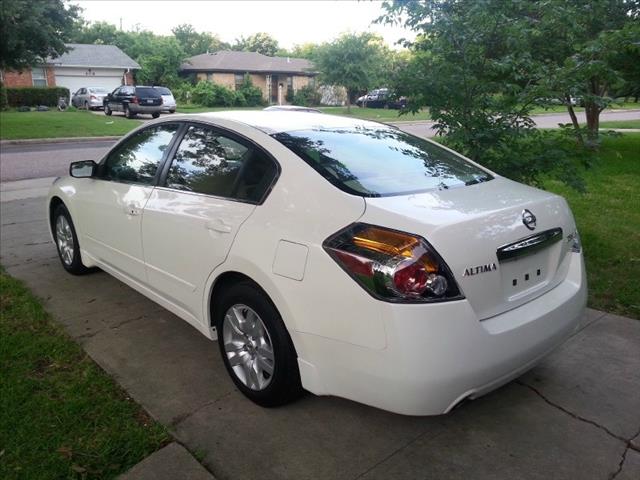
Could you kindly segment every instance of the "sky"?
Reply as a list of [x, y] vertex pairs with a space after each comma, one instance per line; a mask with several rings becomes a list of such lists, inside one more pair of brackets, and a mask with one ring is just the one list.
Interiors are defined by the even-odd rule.
[[414, 39], [413, 33], [398, 26], [372, 25], [371, 22], [383, 13], [380, 1], [356, 1], [352, 0], [332, 1], [311, 0], [299, 1], [246, 0], [224, 1], [75, 1], [69, 2], [83, 7], [82, 17], [88, 21], [105, 21], [119, 26], [122, 18], [123, 30], [137, 29], [150, 30], [157, 34], [167, 35], [171, 33], [171, 28], [180, 24], [189, 23], [198, 31], [205, 31], [217, 34], [221, 40], [231, 43], [241, 36], [246, 36], [259, 32], [265, 32], [277, 39], [281, 47], [288, 48], [308, 42], [319, 43], [332, 40], [344, 32], [360, 32], [367, 31], [382, 35], [386, 42], [391, 48], [401, 38]]

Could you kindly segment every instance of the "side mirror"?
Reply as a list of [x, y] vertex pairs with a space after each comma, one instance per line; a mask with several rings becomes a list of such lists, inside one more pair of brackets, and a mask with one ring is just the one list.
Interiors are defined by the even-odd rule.
[[97, 165], [95, 161], [91, 160], [85, 160], [83, 161], [78, 161], [70, 163], [69, 172], [70, 176], [77, 178], [88, 178], [93, 177], [97, 169]]

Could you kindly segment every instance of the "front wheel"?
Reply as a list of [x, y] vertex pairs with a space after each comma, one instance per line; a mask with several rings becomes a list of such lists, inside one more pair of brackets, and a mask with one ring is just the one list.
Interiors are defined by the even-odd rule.
[[262, 406], [273, 407], [288, 403], [299, 397], [302, 391], [296, 353], [288, 333], [276, 308], [258, 286], [249, 281], [244, 281], [224, 290], [216, 299], [214, 317], [218, 331], [218, 342], [226, 369], [239, 390], [252, 401]]
[[61, 204], [54, 211], [52, 222], [54, 237], [59, 257], [65, 270], [75, 275], [84, 274], [90, 270], [82, 264], [79, 245], [75, 229], [69, 213], [65, 206]]
[[108, 107], [110, 106], [106, 105], [104, 107], [104, 111], [105, 115], [110, 116], [112, 115], [112, 110]]

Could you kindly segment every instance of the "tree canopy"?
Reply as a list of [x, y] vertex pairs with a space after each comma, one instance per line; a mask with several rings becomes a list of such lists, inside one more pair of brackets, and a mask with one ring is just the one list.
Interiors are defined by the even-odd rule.
[[0, 37], [0, 68], [18, 70], [41, 62], [48, 56], [58, 56], [66, 52], [65, 42], [69, 39], [79, 20], [79, 7], [72, 5], [65, 6], [62, 0], [53, 0], [38, 2], [26, 0], [0, 0], [0, 23], [2, 31]]
[[270, 56], [274, 56], [278, 53], [279, 49], [278, 41], [268, 33], [260, 32], [245, 38], [242, 36], [238, 39], [236, 41], [232, 48], [235, 50], [255, 52]]

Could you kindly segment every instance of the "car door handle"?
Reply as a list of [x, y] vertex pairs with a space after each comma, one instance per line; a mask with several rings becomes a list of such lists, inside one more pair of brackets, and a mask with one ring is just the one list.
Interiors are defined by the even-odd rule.
[[224, 222], [224, 221], [220, 219], [215, 220], [206, 222], [205, 226], [208, 230], [215, 231], [221, 233], [229, 233], [232, 231], [232, 227]]

